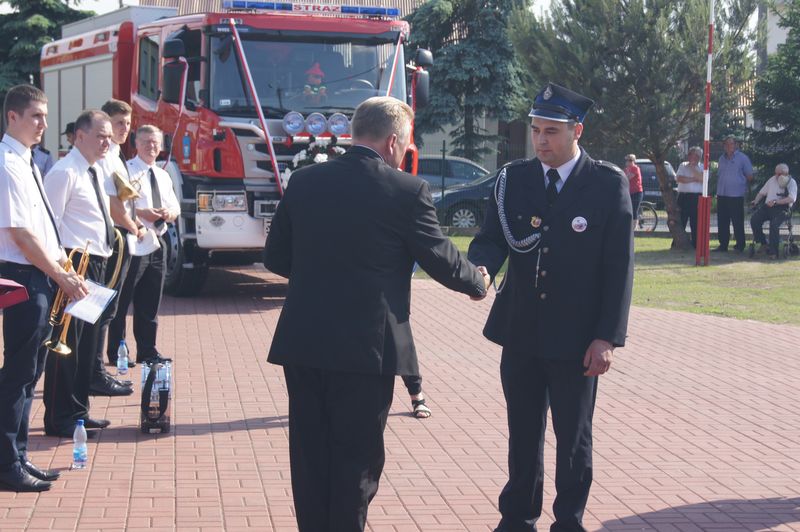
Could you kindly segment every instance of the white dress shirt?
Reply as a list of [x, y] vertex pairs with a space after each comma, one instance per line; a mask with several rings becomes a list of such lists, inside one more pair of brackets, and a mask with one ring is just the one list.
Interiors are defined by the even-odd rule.
[[[581, 153], [579, 148], [577, 152], [573, 158], [562, 165], [556, 168], [560, 176], [560, 180], [556, 182], [557, 191], [560, 192], [565, 184], [566, 181], [579, 160]], [[544, 172], [544, 179], [545, 189], [548, 185], [548, 180], [547, 173], [552, 167], [540, 161]]]
[[37, 168], [32, 175], [31, 164], [31, 151], [7, 133], [0, 144], [0, 261], [14, 262], [20, 264], [30, 264], [20, 249], [14, 242], [9, 233], [8, 228], [26, 228], [38, 238], [47, 256], [54, 261], [58, 261], [62, 253], [58, 243], [58, 237], [47, 211], [47, 197], [43, 197], [34, 179], [42, 182]]
[[[174, 192], [171, 178], [168, 173], [157, 165], [148, 165], [138, 156], [127, 161], [128, 170], [131, 183], [141, 196], [135, 200], [136, 209], [153, 208], [153, 193], [150, 182], [150, 170], [153, 170], [161, 197], [161, 206], [166, 209], [174, 216], [180, 216], [180, 204]], [[157, 230], [152, 223], [139, 216], [139, 221], [149, 229], [153, 229], [159, 236], [164, 234], [167, 230], [166, 223]]]
[[[677, 187], [677, 191], [680, 193], [702, 193], [703, 183], [702, 181], [698, 182], [684, 183], [678, 182]], [[690, 178], [694, 178], [693, 169], [688, 161], [686, 161], [681, 163], [675, 176], [681, 176]], [[702, 176], [703, 170], [703, 166], [701, 163], [697, 163], [696, 168]]]
[[[92, 182], [93, 178], [88, 171], [90, 166], [78, 148], [72, 150], [54, 165], [46, 177], [44, 184], [48, 199], [51, 204], [63, 245], [67, 248], [76, 249], [83, 249], [89, 240], [89, 254], [106, 258], [112, 255], [112, 249], [106, 241], [106, 228], [104, 215], [98, 202], [98, 197]], [[93, 167], [98, 175], [100, 196], [105, 205], [106, 212], [110, 213], [109, 199], [104, 187], [105, 173], [96, 163]]]
[[778, 184], [777, 176], [773, 176], [763, 185], [758, 194], [766, 196], [766, 202], [784, 200], [787, 196], [778, 195], [788, 193], [788, 198], [790, 196], [792, 203], [786, 206], [790, 207], [797, 199], [797, 183], [791, 176], [786, 188], [782, 187]]

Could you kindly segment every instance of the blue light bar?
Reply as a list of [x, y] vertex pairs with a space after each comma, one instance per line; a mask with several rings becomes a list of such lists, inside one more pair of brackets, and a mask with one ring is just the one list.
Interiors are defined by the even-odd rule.
[[253, 9], [277, 11], [292, 11], [293, 7], [291, 3], [254, 1], [244, 0], [223, 0], [223, 9]]
[[325, 14], [332, 15], [341, 14], [345, 15], [393, 17], [397, 18], [401, 15], [399, 8], [392, 8], [372, 6], [357, 6], [326, 4], [293, 3], [281, 2], [271, 2], [248, 0], [224, 0], [222, 5], [223, 9], [303, 12], [317, 14]]

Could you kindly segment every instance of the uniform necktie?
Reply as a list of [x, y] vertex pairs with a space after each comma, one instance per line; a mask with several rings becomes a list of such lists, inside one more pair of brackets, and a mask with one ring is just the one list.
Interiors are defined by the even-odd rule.
[[60, 248], [63, 247], [61, 241], [59, 233], [55, 221], [54, 216], [46, 199], [44, 191], [42, 185], [40, 181], [37, 177], [37, 173], [34, 167], [33, 157], [31, 157], [30, 165], [31, 165], [32, 176], [36, 184], [42, 199], [44, 205], [47, 212], [52, 225]]
[[158, 209], [162, 207], [162, 202], [160, 190], [157, 181], [154, 171], [151, 167], [149, 170], [152, 198], [152, 206], [154, 209]]
[[93, 167], [89, 167], [88, 171], [91, 176], [92, 183], [104, 220], [106, 236], [106, 242], [109, 246], [113, 246], [113, 244], [115, 237], [113, 228], [113, 224], [108, 213], [100, 188], [97, 172]]
[[546, 173], [548, 180], [548, 184], [546, 190], [546, 195], [548, 206], [552, 206], [555, 202], [558, 195], [558, 190], [555, 184], [560, 180], [560, 176], [558, 172], [555, 168], [551, 168]]

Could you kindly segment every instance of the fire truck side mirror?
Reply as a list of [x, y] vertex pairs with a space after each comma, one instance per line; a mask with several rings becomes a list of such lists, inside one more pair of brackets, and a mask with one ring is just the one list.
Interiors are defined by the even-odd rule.
[[183, 41], [179, 39], [171, 39], [165, 41], [163, 48], [163, 57], [166, 59], [176, 59], [180, 57], [185, 55], [185, 45]]
[[414, 95], [413, 93], [415, 108], [417, 109], [421, 109], [427, 105], [429, 101], [430, 86], [429, 85], [429, 75], [428, 71], [418, 70], [411, 75], [415, 77], [414, 84]]
[[420, 67], [427, 68], [432, 67], [434, 63], [432, 54], [430, 50], [419, 48], [416, 52], [414, 61], [415, 65]]

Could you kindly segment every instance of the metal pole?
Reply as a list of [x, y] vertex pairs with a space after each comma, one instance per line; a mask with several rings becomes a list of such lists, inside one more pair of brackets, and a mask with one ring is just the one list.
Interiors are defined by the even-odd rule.
[[707, 62], [706, 97], [704, 139], [704, 160], [703, 183], [703, 192], [698, 202], [698, 232], [696, 246], [696, 265], [709, 265], [710, 261], [710, 212], [711, 200], [708, 189], [709, 179], [710, 147], [710, 103], [712, 84], [713, 43], [715, 0], [709, 0], [708, 58]]

